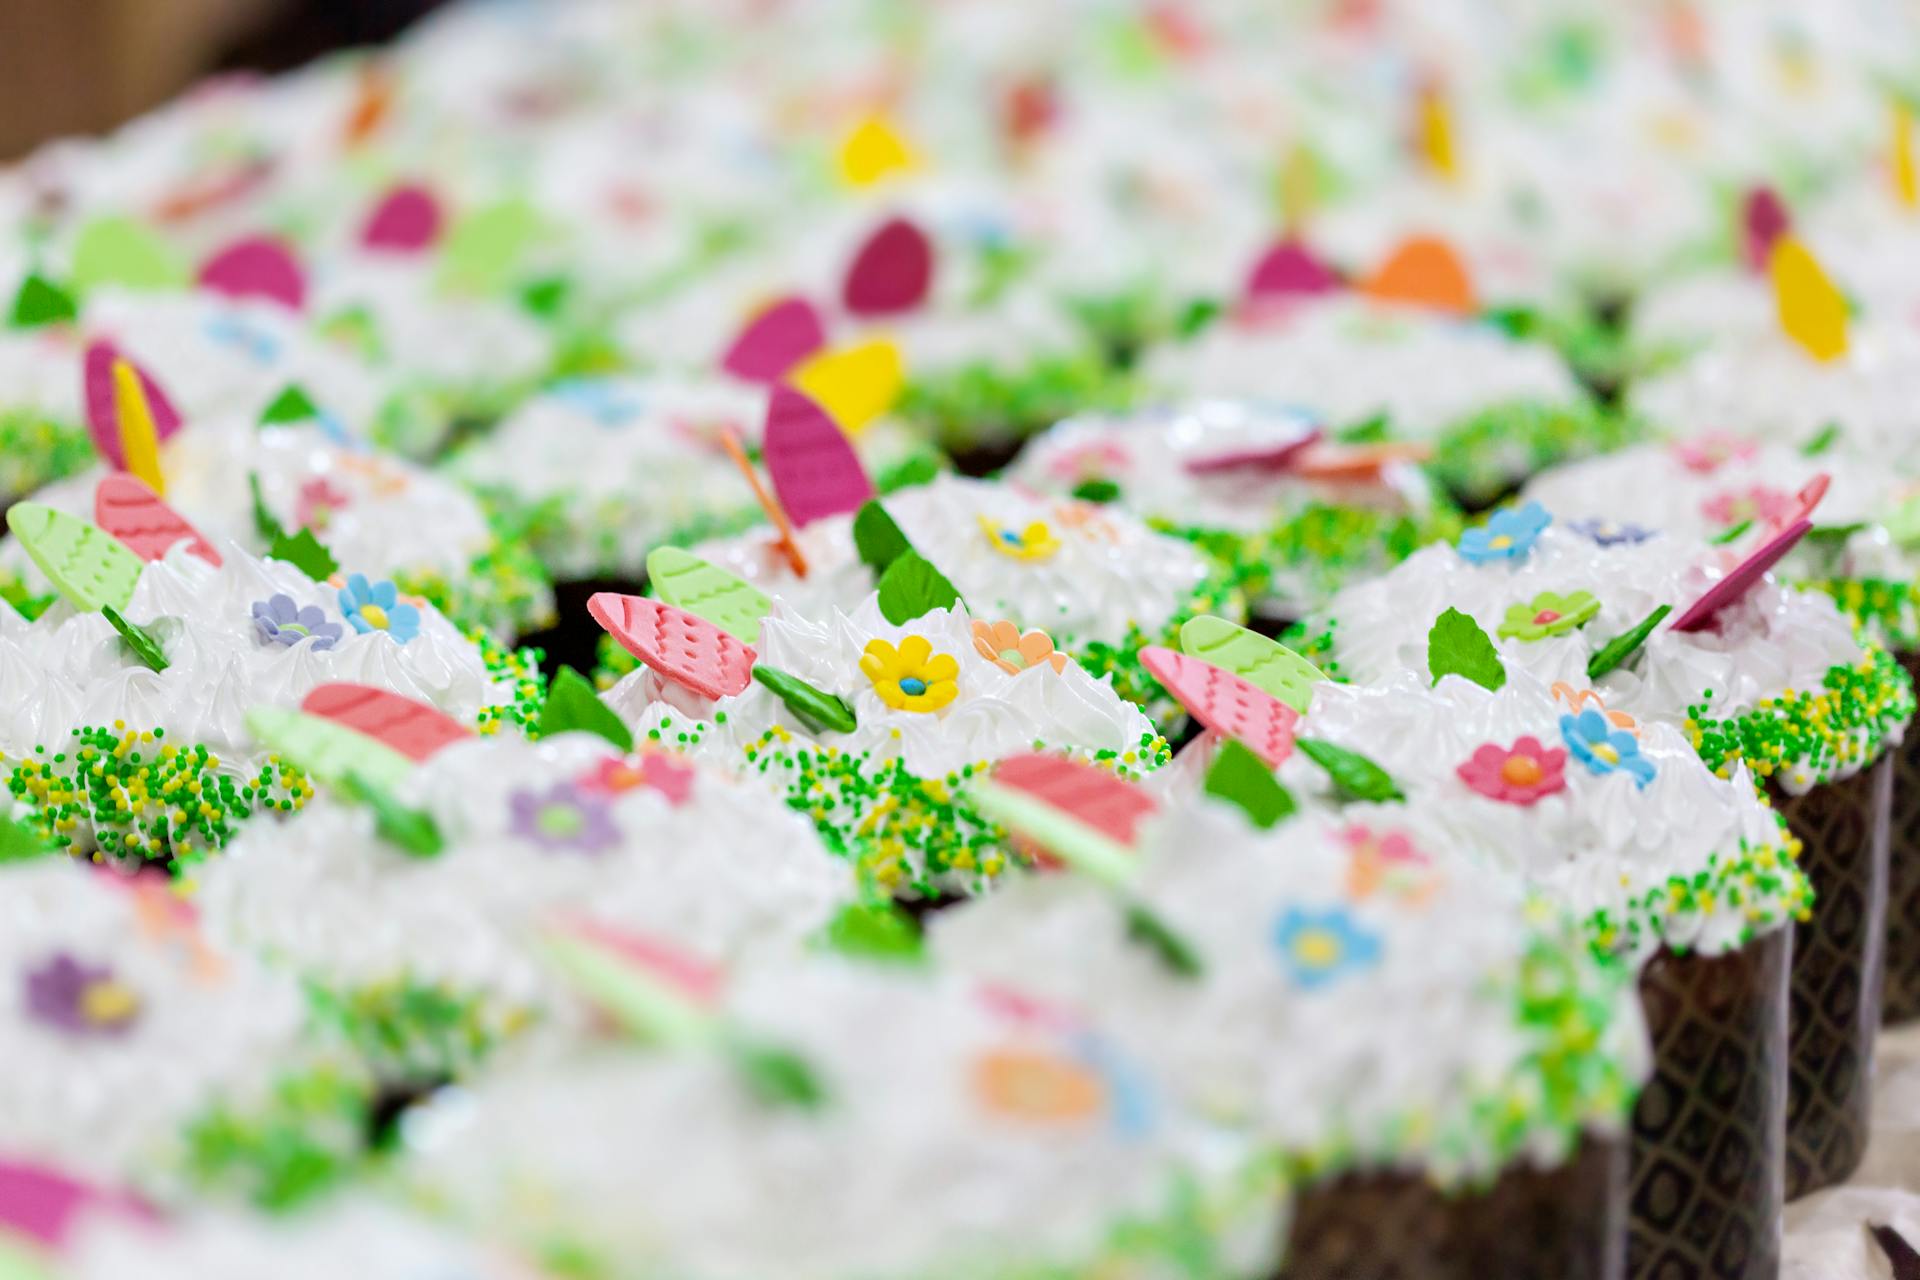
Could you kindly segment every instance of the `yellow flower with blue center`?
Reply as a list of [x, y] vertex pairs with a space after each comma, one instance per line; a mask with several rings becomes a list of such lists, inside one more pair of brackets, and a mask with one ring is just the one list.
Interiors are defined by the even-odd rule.
[[1275, 926], [1274, 942], [1295, 985], [1304, 990], [1316, 990], [1328, 986], [1346, 974], [1365, 970], [1379, 962], [1382, 940], [1342, 907], [1334, 906], [1320, 911], [1289, 905]]
[[886, 640], [876, 638], [868, 643], [860, 660], [861, 671], [867, 676], [880, 699], [890, 708], [914, 712], [934, 712], [950, 704], [957, 696], [958, 661], [950, 654], [933, 654], [930, 640], [920, 635], [905, 636], [897, 648]]
[[1041, 561], [1050, 558], [1060, 550], [1062, 545], [1045, 521], [1033, 521], [1018, 531], [981, 515], [977, 519], [991, 546], [1002, 554], [1020, 561]]

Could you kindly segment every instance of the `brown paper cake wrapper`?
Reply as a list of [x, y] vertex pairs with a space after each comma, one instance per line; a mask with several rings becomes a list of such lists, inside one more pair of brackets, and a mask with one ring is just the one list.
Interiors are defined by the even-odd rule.
[[1781, 1260], [1788, 1035], [1788, 993], [1793, 930], [1783, 925], [1722, 956], [1677, 955], [1663, 948], [1648, 962], [1638, 982], [1653, 1049], [1653, 1070], [1635, 1107], [1629, 1163], [1627, 1275], [1633, 1280], [1776, 1280]]
[[1416, 1174], [1393, 1172], [1345, 1175], [1305, 1189], [1297, 1199], [1280, 1280], [1480, 1280], [1533, 1277], [1561, 1280], [1617, 1280], [1624, 1273], [1625, 1143], [1588, 1137], [1567, 1163], [1549, 1170], [1516, 1165], [1483, 1191], [1448, 1194]]
[[[1893, 751], [1894, 786], [1890, 839], [1886, 948], [1886, 972], [1882, 1019], [1888, 1025], [1920, 1019], [1920, 729], [1910, 726], [1903, 743]], [[1897, 654], [1901, 667], [1920, 681], [1920, 651]]]
[[1867, 1142], [1873, 1052], [1880, 1020], [1893, 762], [1889, 755], [1865, 771], [1792, 797], [1770, 786], [1771, 799], [1803, 846], [1800, 861], [1816, 894], [1810, 920], [1795, 926], [1791, 983], [1786, 1195], [1789, 1200], [1844, 1180], [1858, 1166]]

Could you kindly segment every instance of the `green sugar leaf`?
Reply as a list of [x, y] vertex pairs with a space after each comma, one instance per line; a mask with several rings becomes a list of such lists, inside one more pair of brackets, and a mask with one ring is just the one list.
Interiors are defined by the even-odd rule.
[[266, 553], [267, 557], [291, 564], [316, 582], [323, 582], [340, 568], [338, 563], [310, 529], [303, 528], [297, 534], [287, 535], [284, 530], [273, 540]]
[[71, 284], [81, 295], [103, 285], [116, 285], [137, 290], [171, 290], [184, 286], [190, 278], [186, 263], [163, 238], [139, 220], [118, 215], [95, 219], [80, 230], [73, 249]]
[[1182, 651], [1235, 674], [1303, 715], [1309, 710], [1314, 686], [1327, 678], [1317, 667], [1279, 642], [1214, 615], [1200, 615], [1182, 624], [1179, 635]]
[[1121, 485], [1111, 479], [1099, 478], [1090, 478], [1080, 482], [1071, 490], [1071, 496], [1082, 501], [1103, 505], [1112, 502], [1120, 497], [1122, 493]]
[[1726, 545], [1736, 540], [1752, 526], [1752, 520], [1743, 520], [1709, 539], [1710, 543], [1714, 545]]
[[1589, 661], [1587, 672], [1590, 680], [1596, 680], [1622, 664], [1633, 652], [1639, 648], [1664, 617], [1672, 610], [1670, 605], [1662, 604], [1630, 630], [1609, 640]]
[[858, 727], [853, 707], [839, 696], [818, 689], [796, 676], [764, 665], [756, 665], [752, 672], [753, 678], [773, 692], [811, 732], [831, 731], [850, 734]]
[[1197, 298], [1190, 301], [1181, 309], [1174, 322], [1174, 335], [1181, 340], [1191, 339], [1205, 330], [1226, 310], [1219, 300], [1211, 298]]
[[878, 585], [879, 607], [884, 617], [893, 625], [902, 625], [938, 608], [951, 608], [960, 602], [959, 593], [945, 576], [919, 553], [909, 549], [898, 556], [881, 576]]
[[920, 931], [911, 917], [888, 902], [862, 902], [849, 904], [841, 909], [827, 927], [825, 941], [836, 951], [865, 959], [917, 963], [924, 958], [923, 941]]
[[375, 817], [376, 832], [383, 839], [418, 859], [439, 855], [445, 848], [445, 841], [430, 813], [404, 805], [385, 788], [350, 769], [342, 779], [341, 788], [350, 797], [369, 808]]
[[120, 635], [126, 648], [147, 667], [156, 672], [164, 671], [169, 665], [163, 649], [157, 638], [145, 628], [126, 619], [112, 606], [102, 606], [101, 612]]
[[1295, 811], [1296, 805], [1291, 795], [1262, 760], [1236, 739], [1222, 739], [1220, 748], [1205, 777], [1204, 792], [1239, 807], [1258, 829], [1266, 830]]
[[440, 284], [449, 291], [473, 295], [496, 294], [504, 290], [520, 269], [522, 260], [543, 233], [543, 220], [535, 207], [524, 200], [511, 199], [474, 210], [458, 220], [448, 235], [441, 253]]
[[133, 593], [146, 564], [131, 549], [93, 523], [44, 504], [29, 501], [17, 503], [7, 510], [7, 524], [19, 543], [62, 597], [79, 612], [94, 612], [108, 605], [123, 609]]
[[1343, 428], [1335, 433], [1335, 441], [1346, 444], [1386, 443], [1389, 435], [1387, 414], [1380, 413], [1352, 425]]
[[1300, 751], [1325, 771], [1344, 799], [1375, 803], [1403, 800], [1403, 795], [1391, 777], [1381, 767], [1365, 756], [1327, 741], [1313, 738], [1298, 738], [1296, 744]]
[[8, 816], [0, 815], [0, 865], [33, 859], [52, 852], [52, 846], [28, 825]]
[[1841, 437], [1841, 429], [1838, 422], [1828, 422], [1799, 450], [1803, 456], [1816, 457], [1828, 451]]
[[584, 731], [601, 737], [623, 752], [631, 750], [634, 743], [631, 732], [620, 716], [597, 697], [593, 683], [572, 667], [563, 665], [555, 675], [534, 737], [542, 738], [569, 731]]
[[727, 1046], [732, 1062], [752, 1096], [763, 1105], [814, 1109], [826, 1102], [826, 1092], [817, 1075], [804, 1058], [786, 1049], [730, 1037]]
[[900, 555], [912, 550], [910, 542], [878, 500], [869, 500], [860, 507], [854, 519], [852, 527], [855, 544], [861, 561], [869, 566], [877, 577], [883, 574]]
[[1499, 690], [1506, 681], [1505, 671], [1493, 642], [1470, 616], [1456, 609], [1448, 608], [1435, 621], [1428, 635], [1428, 670], [1435, 684], [1446, 674], [1459, 674], [1489, 690]]
[[749, 645], [758, 643], [760, 622], [771, 609], [771, 599], [749, 583], [678, 547], [662, 546], [650, 551], [645, 561], [650, 588], [662, 601], [702, 618]]
[[572, 283], [564, 277], [555, 276], [532, 282], [521, 291], [521, 303], [532, 314], [542, 319], [550, 320], [557, 316], [565, 305], [572, 291]]
[[318, 409], [303, 388], [298, 383], [290, 383], [280, 391], [273, 401], [262, 411], [258, 425], [283, 425], [318, 419], [320, 415]]
[[1805, 536], [1809, 541], [1830, 546], [1843, 544], [1854, 535], [1870, 527], [1864, 520], [1843, 524], [1813, 526]]
[[260, 537], [271, 545], [286, 537], [286, 531], [266, 505], [258, 472], [248, 472], [248, 481], [252, 505], [252, 517], [256, 530]]
[[29, 274], [22, 283], [15, 297], [9, 320], [11, 328], [28, 329], [53, 324], [71, 323], [77, 317], [77, 306], [72, 295], [38, 274]]
[[1197, 951], [1169, 925], [1142, 903], [1127, 904], [1125, 918], [1128, 939], [1152, 950], [1161, 963], [1175, 976], [1185, 979], [1196, 979], [1204, 972], [1204, 966]]

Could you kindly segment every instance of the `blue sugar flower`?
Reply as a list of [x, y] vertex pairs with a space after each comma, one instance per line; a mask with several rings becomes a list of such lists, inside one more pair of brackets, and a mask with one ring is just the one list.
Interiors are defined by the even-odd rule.
[[1295, 985], [1304, 990], [1318, 990], [1331, 984], [1347, 973], [1362, 971], [1375, 965], [1381, 956], [1381, 940], [1344, 909], [1337, 906], [1317, 911], [1291, 906], [1284, 911], [1275, 927], [1274, 942]]
[[1516, 560], [1524, 559], [1553, 518], [1538, 502], [1531, 501], [1521, 508], [1503, 510], [1491, 515], [1485, 527], [1465, 530], [1456, 546], [1460, 555], [1472, 563], [1481, 564], [1503, 559]]
[[355, 573], [348, 578], [347, 586], [338, 593], [339, 605], [348, 622], [362, 635], [381, 630], [403, 645], [419, 635], [421, 617], [419, 610], [413, 605], [399, 602], [396, 585], [387, 579], [371, 585], [364, 575]]
[[1613, 772], [1624, 772], [1634, 778], [1637, 786], [1643, 787], [1654, 778], [1656, 771], [1654, 762], [1640, 754], [1638, 741], [1629, 733], [1616, 729], [1600, 711], [1589, 708], [1576, 715], [1563, 715], [1560, 720], [1563, 738], [1570, 752], [1594, 774], [1602, 775]]

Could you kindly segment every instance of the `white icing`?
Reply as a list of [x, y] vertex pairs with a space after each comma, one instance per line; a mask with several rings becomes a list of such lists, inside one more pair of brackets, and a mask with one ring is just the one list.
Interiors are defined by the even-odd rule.
[[210, 1209], [162, 1224], [121, 1215], [89, 1214], [63, 1256], [61, 1275], [71, 1280], [121, 1280], [134, 1274], [149, 1280], [241, 1280], [270, 1274], [278, 1280], [336, 1280], [349, 1274], [364, 1280], [535, 1280], [535, 1272], [435, 1224], [365, 1197], [333, 1202], [302, 1215], [274, 1217]]
[[[858, 723], [852, 733], [813, 733], [793, 717], [778, 697], [757, 681], [737, 696], [710, 703], [643, 668], [620, 681], [604, 698], [641, 736], [671, 719], [663, 739], [674, 746], [689, 714], [704, 721], [723, 711], [726, 721], [702, 726], [700, 750], [740, 768], [740, 753], [777, 724], [796, 738], [883, 760], [898, 758], [917, 776], [938, 778], [966, 766], [1032, 749], [1037, 741], [1055, 749], [1133, 751], [1155, 730], [1138, 708], [1116, 695], [1108, 679], [1096, 680], [1074, 662], [1057, 673], [1043, 662], [1011, 675], [976, 650], [966, 609], [936, 610], [898, 627], [882, 618], [875, 595], [850, 613], [794, 614], [782, 600], [761, 624], [758, 662], [792, 675], [851, 704]], [[895, 709], [884, 703], [859, 663], [869, 643], [878, 638], [898, 648], [908, 635], [927, 638], [934, 655], [952, 656], [958, 665], [955, 698], [943, 708], [929, 712]]]
[[[1145, 904], [1197, 952], [1203, 972], [1183, 979], [1129, 933], [1124, 903], [1112, 890], [1079, 876], [1033, 875], [934, 918], [930, 938], [942, 963], [992, 981], [1017, 982], [1043, 996], [1090, 1012], [1160, 1076], [1176, 1083], [1186, 1104], [1244, 1127], [1262, 1147], [1306, 1159], [1341, 1151], [1364, 1165], [1414, 1165], [1441, 1181], [1493, 1173], [1501, 1160], [1471, 1116], [1476, 1099], [1527, 1091], [1528, 1062], [1541, 1040], [1519, 1017], [1519, 959], [1542, 935], [1557, 937], [1555, 945], [1608, 1012], [1599, 1051], [1637, 1080], [1647, 1062], [1636, 1002], [1625, 983], [1600, 977], [1575, 935], [1531, 921], [1513, 884], [1464, 864], [1447, 866], [1423, 899], [1357, 891], [1336, 821], [1302, 816], [1262, 834], [1237, 811], [1203, 796], [1150, 815], [1137, 834], [1138, 863], [1126, 895]], [[1378, 948], [1372, 962], [1355, 962], [1315, 986], [1297, 977], [1279, 937], [1283, 922], [1292, 911], [1341, 914]], [[1522, 1145], [1533, 1158], [1550, 1164], [1563, 1156], [1562, 1135], [1536, 1128]], [[1601, 1130], [1617, 1131], [1620, 1115], [1586, 1116]]]
[[[943, 475], [933, 482], [888, 496], [882, 503], [918, 553], [936, 565], [981, 619], [1009, 619], [1024, 629], [1042, 628], [1062, 646], [1094, 640], [1115, 644], [1126, 641], [1129, 625], [1156, 637], [1207, 575], [1203, 555], [1185, 541], [1152, 531], [1128, 514], [1037, 496], [1015, 486]], [[873, 571], [856, 556], [851, 515], [817, 520], [797, 533], [809, 574], [797, 580], [764, 529], [696, 547], [693, 553], [785, 599], [796, 613], [818, 615], [831, 607], [850, 612], [874, 589]], [[998, 549], [981, 520], [1019, 535], [1033, 521], [1043, 522], [1061, 546], [1043, 559], [1018, 560]]]
[[[1324, 614], [1335, 620], [1334, 651], [1341, 675], [1362, 685], [1389, 682], [1404, 671], [1427, 671], [1429, 629], [1448, 607], [1467, 613], [1492, 638], [1507, 670], [1524, 670], [1546, 685], [1560, 680], [1577, 689], [1590, 686], [1585, 672], [1592, 656], [1611, 639], [1635, 626], [1662, 603], [1679, 613], [1701, 596], [1739, 554], [1672, 533], [1604, 548], [1558, 520], [1543, 532], [1525, 559], [1475, 565], [1450, 544], [1425, 547], [1386, 575], [1348, 588], [1331, 601]], [[1742, 598], [1721, 611], [1714, 629], [1680, 634], [1664, 623], [1651, 634], [1634, 659], [1603, 675], [1596, 686], [1610, 708], [1650, 721], [1684, 725], [1689, 707], [1704, 704], [1709, 719], [1724, 720], [1755, 709], [1761, 700], [1793, 691], [1818, 690], [1831, 667], [1858, 663], [1863, 655], [1850, 626], [1827, 597], [1784, 588], [1769, 576]], [[1573, 632], [1529, 642], [1496, 635], [1510, 605], [1530, 602], [1541, 592], [1567, 593], [1585, 589], [1601, 601], [1598, 615]], [[1798, 765], [1778, 775], [1783, 785], [1804, 790], [1815, 779]]]
[[1684, 537], [1708, 539], [1744, 519], [1762, 520], [1764, 513], [1753, 514], [1756, 490], [1764, 502], [1786, 501], [1823, 473], [1831, 483], [1813, 518], [1819, 527], [1866, 525], [1848, 535], [1836, 549], [1815, 540], [1803, 541], [1785, 564], [1788, 578], [1880, 578], [1909, 583], [1920, 575], [1920, 560], [1882, 524], [1912, 495], [1913, 486], [1881, 463], [1860, 457], [1837, 444], [1813, 457], [1785, 446], [1750, 444], [1716, 465], [1709, 465], [1695, 452], [1712, 444], [1705, 440], [1691, 445], [1640, 445], [1598, 458], [1566, 464], [1533, 477], [1522, 496], [1538, 501], [1559, 518], [1572, 521], [1605, 520], [1667, 530]]
[[1856, 323], [1850, 326], [1848, 351], [1832, 361], [1819, 362], [1776, 329], [1711, 346], [1671, 371], [1644, 380], [1632, 391], [1631, 406], [1657, 423], [1684, 430], [1732, 428], [1758, 439], [1795, 447], [1808, 443], [1829, 424], [1839, 424], [1844, 448], [1876, 460], [1896, 460], [1907, 457], [1917, 421], [1914, 405], [1920, 402], [1920, 334], [1911, 327]]
[[[420, 1126], [413, 1174], [467, 1219], [520, 1240], [578, 1242], [592, 1255], [619, 1259], [623, 1273], [718, 1280], [777, 1275], [795, 1280], [849, 1280], [861, 1276], [1001, 1276], [1051, 1264], [1072, 1275], [1089, 1270], [1122, 1220], [1154, 1220], [1170, 1210], [1173, 1179], [1186, 1174], [1211, 1201], [1245, 1155], [1241, 1146], [1161, 1105], [1153, 1083], [1068, 1011], [1019, 1019], [969, 983], [907, 970], [859, 969], [835, 960], [744, 977], [724, 1009], [745, 1036], [801, 1054], [827, 1095], [824, 1105], [807, 1110], [756, 1103], [718, 1054], [598, 1055], [555, 1068], [498, 1076], [467, 1098], [447, 1100]], [[1085, 1074], [1092, 1097], [1085, 1112], [1027, 1118], [992, 1105], [980, 1082], [993, 1054], [1026, 1054]], [[1224, 1227], [1232, 1274], [1250, 1273], [1280, 1239], [1271, 1193]], [[648, 1135], [645, 1142], [605, 1142], [609, 1131]], [[1159, 1274], [1139, 1265], [1100, 1274]]]
[[[268, 546], [257, 527], [248, 475], [258, 475], [262, 501], [284, 529], [310, 528], [345, 571], [377, 577], [405, 571], [431, 571], [458, 583], [467, 577], [473, 558], [488, 548], [492, 537], [485, 517], [472, 496], [440, 476], [397, 457], [342, 443], [323, 427], [307, 423], [261, 428], [248, 419], [227, 419], [192, 425], [163, 444], [161, 455], [167, 502], [205, 536], [229, 539], [261, 555]], [[108, 468], [97, 466], [33, 493], [32, 500], [92, 520], [94, 488]], [[0, 544], [0, 562], [38, 585], [45, 579], [10, 537]]]
[[[1762, 801], [1743, 765], [1721, 779], [1705, 766], [1680, 729], [1650, 721], [1636, 726], [1639, 753], [1654, 764], [1654, 777], [1642, 788], [1625, 772], [1595, 774], [1569, 752], [1563, 789], [1525, 805], [1491, 799], [1467, 784], [1457, 772], [1484, 743], [1506, 748], [1528, 735], [1548, 749], [1566, 750], [1561, 720], [1573, 707], [1524, 670], [1515, 669], [1497, 693], [1454, 675], [1435, 684], [1416, 671], [1370, 686], [1317, 685], [1302, 732], [1357, 751], [1384, 768], [1407, 798], [1405, 802], [1338, 806], [1324, 771], [1298, 753], [1280, 773], [1292, 794], [1326, 803], [1332, 819], [1403, 832], [1432, 856], [1485, 867], [1563, 905], [1582, 921], [1604, 910], [1616, 926], [1636, 913], [1627, 907], [1676, 878], [1688, 881], [1749, 848], [1779, 847], [1786, 838], [1776, 814]], [[1663, 933], [1623, 940], [1622, 948], [1641, 961], [1663, 942], [1713, 955], [1738, 947], [1758, 921], [1725, 905], [1708, 914], [1658, 911]], [[1763, 895], [1753, 905], [1771, 913], [1765, 927], [1785, 927], [1788, 907]]]
[[[256, 706], [294, 707], [317, 685], [339, 682], [367, 684], [426, 702], [465, 722], [472, 722], [482, 707], [508, 701], [506, 691], [495, 688], [478, 649], [429, 605], [419, 604], [419, 633], [404, 645], [385, 632], [358, 633], [345, 621], [337, 592], [282, 562], [256, 560], [231, 542], [214, 542], [224, 564], [217, 568], [190, 553], [184, 541], [145, 568], [123, 615], [158, 638], [169, 665], [153, 672], [130, 653], [104, 616], [57, 603], [32, 624], [13, 628], [0, 639], [0, 682], [19, 693], [0, 707], [0, 750], [17, 759], [39, 745], [61, 751], [73, 729], [83, 726], [164, 729], [168, 740], [181, 746], [203, 745], [220, 757], [220, 771], [251, 778], [264, 765], [268, 752], [246, 731], [245, 715]], [[311, 639], [291, 648], [261, 641], [251, 607], [277, 594], [289, 595], [300, 607], [318, 606], [344, 633], [330, 649], [319, 650]]]
[[[296, 984], [264, 972], [241, 955], [160, 931], [136, 910], [133, 888], [108, 880], [116, 874], [54, 858], [8, 868], [0, 876], [0, 969], [6, 989], [0, 1001], [0, 1048], [12, 1077], [0, 1096], [0, 1148], [11, 1158], [45, 1162], [116, 1186], [132, 1179], [160, 1190], [167, 1183], [187, 1124], [215, 1103], [239, 1103], [296, 1063], [306, 1010]], [[62, 954], [128, 988], [136, 1002], [132, 1019], [117, 1032], [64, 1029], [31, 1013], [28, 979]]]
[[[591, 920], [660, 941], [715, 964], [794, 952], [855, 894], [851, 868], [823, 850], [809, 823], [760, 789], [714, 771], [700, 770], [684, 803], [649, 785], [612, 795], [585, 782], [618, 754], [589, 734], [566, 734], [534, 744], [516, 737], [479, 738], [447, 747], [416, 768], [396, 797], [430, 815], [446, 843], [437, 856], [416, 858], [379, 838], [369, 810], [319, 798], [289, 822], [247, 831], [201, 873], [201, 898], [210, 931], [336, 991], [374, 986], [402, 978], [486, 997], [495, 1010], [582, 1019], [538, 948], [543, 931], [569, 920]], [[554, 799], [590, 810], [610, 825], [578, 843], [541, 840], [527, 813]]]
[[1299, 406], [1338, 426], [1386, 413], [1398, 435], [1429, 440], [1482, 410], [1513, 402], [1572, 406], [1583, 398], [1572, 376], [1550, 347], [1511, 339], [1488, 323], [1457, 319], [1413, 308], [1384, 306], [1344, 295], [1295, 307], [1288, 315], [1253, 323], [1223, 322], [1186, 347], [1161, 349], [1149, 361], [1147, 375], [1156, 384], [1182, 395], [1237, 398]]

